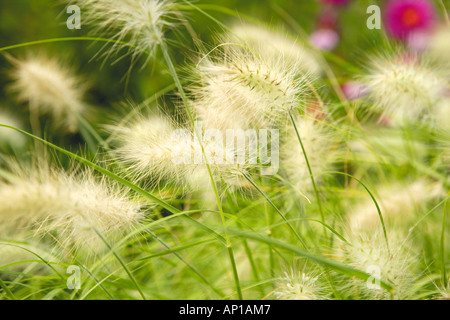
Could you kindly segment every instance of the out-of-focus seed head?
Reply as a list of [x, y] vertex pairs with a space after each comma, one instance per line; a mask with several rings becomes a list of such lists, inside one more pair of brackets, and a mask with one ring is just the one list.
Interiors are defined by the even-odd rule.
[[70, 173], [57, 169], [50, 169], [46, 166], [30, 168], [26, 168], [15, 165], [12, 173], [15, 178], [8, 181], [0, 181], [0, 221], [1, 231], [14, 230], [18, 231], [27, 230], [32, 233], [44, 235], [51, 233], [64, 250], [72, 250], [82, 249], [90, 253], [102, 251], [107, 247], [98, 234], [99, 233], [109, 241], [117, 240], [118, 236], [138, 225], [143, 217], [140, 203], [121, 187], [106, 180], [106, 178], [99, 179], [93, 175], [92, 171], [75, 171]]
[[29, 54], [27, 58], [20, 60], [13, 58], [9, 58], [16, 68], [11, 73], [11, 77], [14, 81], [9, 88], [16, 93], [20, 102], [28, 102], [31, 111], [40, 114], [48, 114], [52, 117], [53, 125], [65, 131], [74, 132], [78, 131], [78, 114], [83, 114], [86, 108], [82, 101], [84, 95], [86, 91], [86, 82], [76, 75], [74, 71], [67, 67], [67, 63], [41, 53], [36, 55]]
[[374, 107], [390, 117], [394, 123], [401, 124], [421, 120], [424, 116], [428, 116], [432, 110], [433, 105], [439, 101], [448, 88], [448, 82], [443, 78], [438, 70], [434, 68], [424, 59], [418, 56], [404, 54], [391, 57], [378, 57], [371, 59], [371, 63], [369, 67], [369, 73], [361, 78], [362, 82], [366, 85], [371, 94], [369, 96], [372, 100]]

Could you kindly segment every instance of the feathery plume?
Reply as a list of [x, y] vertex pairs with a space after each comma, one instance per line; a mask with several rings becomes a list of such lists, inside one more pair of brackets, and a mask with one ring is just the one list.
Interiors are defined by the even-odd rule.
[[434, 68], [424, 59], [418, 56], [410, 55], [400, 55], [386, 58], [380, 57], [373, 58], [369, 70], [369, 74], [361, 77], [362, 82], [366, 85], [371, 94], [369, 96], [373, 101], [375, 109], [380, 110], [398, 124], [417, 121], [424, 115], [429, 115], [432, 107], [442, 96], [448, 87], [448, 82], [441, 76], [439, 71]]
[[45, 167], [24, 169], [17, 165], [13, 165], [13, 174], [18, 177], [8, 182], [0, 181], [0, 222], [1, 230], [29, 230], [37, 234], [56, 233], [56, 239], [64, 248], [87, 249], [96, 252], [105, 248], [103, 241], [96, 232], [102, 234], [106, 239], [113, 240], [119, 235], [137, 225], [143, 217], [139, 202], [131, 198], [124, 189], [117, 185], [109, 183], [106, 178], [98, 179], [89, 170], [68, 173], [58, 169], [50, 169]]
[[178, 185], [186, 185], [192, 180], [195, 173], [192, 167], [188, 164], [184, 166], [177, 166], [174, 161], [177, 156], [180, 157], [186, 154], [190, 154], [193, 148], [190, 135], [182, 136], [178, 137], [184, 142], [178, 143], [173, 135], [176, 129], [175, 124], [171, 123], [169, 119], [161, 116], [153, 116], [139, 119], [128, 126], [113, 128], [115, 139], [118, 145], [114, 152], [129, 174], [138, 181], [151, 179], [156, 184], [164, 181]]
[[276, 288], [274, 292], [275, 297], [279, 300], [323, 300], [327, 299], [327, 295], [324, 289], [323, 285], [320, 284], [319, 275], [310, 274], [302, 272], [296, 272], [292, 270], [289, 272], [285, 272], [284, 278], [283, 276], [277, 281]]
[[49, 57], [43, 54], [33, 55], [30, 54], [27, 58], [20, 60], [11, 57], [9, 58], [15, 67], [11, 73], [11, 77], [15, 82], [9, 87], [13, 91], [17, 93], [19, 102], [28, 102], [31, 110], [37, 114], [50, 114], [53, 119], [53, 124], [57, 127], [72, 133], [78, 131], [78, 115], [85, 113], [85, 107], [82, 101], [83, 96], [87, 88], [85, 81], [78, 77], [71, 69], [67, 68], [65, 64], [54, 57]]
[[260, 26], [248, 24], [235, 24], [232, 28], [233, 35], [229, 35], [225, 42], [240, 42], [244, 41], [245, 45], [254, 50], [263, 57], [268, 60], [276, 59], [281, 56], [284, 63], [289, 66], [297, 66], [296, 70], [302, 74], [310, 74], [316, 77], [320, 76], [322, 69], [313, 51], [309, 49], [299, 41], [290, 37], [286, 34]]
[[[441, 184], [436, 182], [431, 182], [424, 180], [418, 180], [406, 185], [397, 184], [381, 187], [379, 187], [379, 195], [376, 200], [380, 206], [383, 217], [386, 223], [395, 223], [406, 222], [413, 218], [418, 209], [426, 204], [426, 202], [432, 199], [437, 198], [444, 192]], [[381, 228], [381, 224], [378, 212], [371, 198], [367, 197], [367, 200], [357, 206], [353, 214], [349, 216], [351, 230], [355, 231], [360, 230], [373, 230]]]
[[448, 40], [450, 37], [450, 27], [442, 27], [437, 30], [431, 37], [427, 53], [441, 65], [445, 66], [447, 70], [447, 76], [450, 77], [450, 62], [448, 58], [450, 55], [450, 44]]
[[301, 108], [306, 98], [310, 81], [308, 75], [298, 76], [296, 66], [290, 66], [284, 63], [281, 57], [264, 58], [235, 45], [224, 45], [222, 54], [217, 57], [205, 56], [199, 64], [196, 71], [201, 85], [192, 89], [195, 102], [194, 107], [198, 116], [208, 127], [223, 130], [234, 128], [258, 128], [269, 127], [283, 119], [288, 111], [297, 108]]
[[450, 97], [446, 97], [435, 104], [433, 112], [433, 118], [435, 119], [435, 123], [437, 127], [438, 128], [445, 131], [450, 132]]
[[[130, 176], [137, 181], [151, 182], [152, 188], [161, 183], [194, 190], [205, 186], [205, 182], [210, 183], [199, 141], [191, 128], [179, 128], [168, 119], [160, 116], [139, 119], [131, 126], [115, 128], [116, 141], [118, 146], [114, 151], [119, 161], [123, 163]], [[238, 186], [242, 181], [244, 172], [247, 172], [248, 163], [241, 163], [234, 161], [239, 151], [240, 145], [229, 146], [223, 141], [219, 141], [213, 137], [206, 136], [200, 127], [199, 132], [202, 139], [202, 144], [213, 175], [228, 184]]]
[[[388, 234], [390, 250], [388, 250], [382, 232], [377, 232], [373, 234], [365, 234], [353, 235], [347, 238], [352, 244], [352, 246], [345, 244], [340, 250], [338, 254], [343, 262], [359, 270], [372, 274], [374, 280], [370, 283], [357, 280], [358, 296], [361, 299], [371, 299], [375, 300], [386, 299], [406, 299], [411, 295], [410, 289], [417, 277], [414, 269], [417, 265], [416, 257], [410, 248], [408, 243], [400, 240], [401, 236], [394, 233]], [[376, 285], [376, 278], [392, 285], [395, 293], [391, 296], [389, 292]], [[348, 284], [348, 290], [354, 293], [355, 288], [354, 283]]]
[[[311, 118], [298, 116], [295, 121], [300, 134], [308, 159], [313, 174], [316, 175], [330, 167], [333, 161], [335, 154], [336, 140], [333, 136], [328, 128], [323, 124]], [[312, 182], [303, 151], [301, 147], [297, 136], [293, 128], [289, 128], [285, 139], [281, 145], [280, 153], [281, 165], [290, 181], [301, 191], [305, 190], [311, 190]]]
[[129, 51], [132, 55], [133, 59], [146, 52], [151, 56], [156, 48], [164, 39], [164, 31], [174, 27], [177, 11], [175, 2], [171, 0], [124, 0], [120, 1], [112, 0], [74, 0], [69, 3], [77, 4], [83, 11], [84, 19], [90, 24], [96, 27], [97, 33], [106, 35], [117, 41], [113, 46], [112, 50], [117, 51], [124, 47], [128, 47]]

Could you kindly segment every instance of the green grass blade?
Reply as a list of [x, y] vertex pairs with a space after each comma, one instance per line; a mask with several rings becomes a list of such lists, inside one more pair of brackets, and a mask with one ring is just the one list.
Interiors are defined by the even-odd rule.
[[[237, 236], [246, 238], [251, 239], [276, 246], [290, 251], [319, 264], [332, 269], [342, 274], [346, 275], [350, 277], [355, 277], [364, 281], [368, 280], [371, 276], [371, 275], [340, 263], [331, 259], [326, 258], [318, 255], [314, 255], [302, 250], [297, 247], [293, 245], [276, 240], [268, 237], [255, 234], [251, 234], [243, 232], [238, 230], [230, 229], [231, 233]], [[380, 286], [388, 291], [393, 292], [394, 288], [390, 285], [380, 280]]]
[[[0, 127], [3, 127], [15, 130], [25, 135], [43, 143], [48, 146], [74, 159], [79, 162], [84, 164], [88, 166], [118, 182], [136, 192], [151, 200], [165, 209], [174, 214], [181, 213], [182, 211], [176, 208], [143, 189], [127, 180], [120, 177], [106, 169], [88, 160], [62, 148], [55, 145], [45, 140], [27, 132], [9, 125], [1, 124], [0, 123]], [[224, 243], [223, 237], [212, 230], [206, 226], [200, 223], [194, 219], [188, 216], [182, 215], [189, 223], [206, 232], [211, 234], [219, 240]]]
[[[15, 296], [10, 290], [9, 288], [0, 277], [0, 288], [1, 286], [4, 290], [7, 296], [12, 300], [18, 300]], [[1, 276], [1, 272], [0, 274]]]
[[337, 174], [347, 176], [353, 179], [363, 186], [370, 196], [376, 207], [377, 212], [382, 226], [383, 233], [388, 251], [390, 256], [390, 248], [386, 229], [383, 217], [381, 211], [381, 210], [374, 196], [367, 186], [361, 181], [352, 175], [347, 173], [336, 171], [326, 171], [328, 172], [323, 172], [319, 174]]
[[[447, 286], [447, 276], [446, 272], [445, 251], [445, 238], [446, 218], [448, 200], [446, 200], [444, 206], [443, 210], [442, 225], [441, 237], [440, 241], [441, 265], [442, 263], [441, 270], [442, 285], [445, 289]], [[450, 192], [447, 194], [450, 195]]]
[[276, 211], [285, 222], [300, 242], [306, 249], [306, 244], [302, 238], [295, 229], [289, 222], [282, 212], [279, 209], [264, 192], [264, 191], [259, 188], [256, 184], [248, 175], [244, 173], [244, 176], [249, 182], [266, 200]]

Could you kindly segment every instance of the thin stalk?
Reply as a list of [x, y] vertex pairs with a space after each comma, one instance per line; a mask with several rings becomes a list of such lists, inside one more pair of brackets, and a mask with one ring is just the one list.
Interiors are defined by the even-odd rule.
[[244, 176], [255, 189], [264, 197], [267, 201], [276, 211], [282, 218], [292, 231], [300, 242], [301, 242], [304, 248], [308, 248], [307, 247], [304, 241], [300, 236], [293, 226], [290, 223], [284, 215], [279, 209], [264, 192], [264, 191], [259, 188], [256, 184], [248, 175], [244, 173]]
[[113, 39], [94, 37], [62, 37], [60, 38], [56, 38], [39, 40], [21, 43], [13, 45], [2, 47], [0, 48], [0, 52], [19, 48], [29, 46], [42, 44], [59, 42], [74, 41], [98, 41], [114, 43], [123, 45], [136, 48], [136, 47], [128, 43], [122, 41], [118, 41]]
[[[272, 228], [270, 227], [272, 224], [272, 216], [269, 211], [268, 208], [268, 204], [266, 200], [264, 203], [264, 207], [266, 218], [267, 224], [269, 228], [268, 229], [268, 235], [271, 239], [272, 235]], [[272, 246], [268, 245], [269, 253], [269, 263], [270, 275], [271, 277], [275, 277], [274, 268], [274, 257], [273, 250]], [[263, 187], [265, 187], [264, 180], [265, 182], [264, 177], [261, 178]]]
[[194, 118], [190, 109], [188, 100], [185, 93], [172, 60], [169, 53], [168, 47], [164, 41], [160, 41], [161, 50], [170, 72], [180, 94], [184, 104], [186, 111], [193, 126], [193, 129], [201, 148], [202, 152], [203, 158], [205, 162], [215, 195], [219, 209], [222, 223], [224, 230], [226, 242], [226, 245], [229, 257], [230, 263], [232, 267], [233, 275], [238, 296], [239, 301], [243, 299], [242, 294], [240, 283], [234, 256], [231, 242], [227, 231], [226, 222], [221, 202], [216, 183], [213, 177], [211, 169], [207, 159], [201, 139], [200, 134], [196, 128]]
[[[249, 246], [248, 243], [247, 239], [242, 239], [242, 243], [244, 247], [244, 249], [250, 264], [254, 279], [256, 282], [260, 282], [259, 274], [258, 273], [255, 262], [254, 261], [253, 255]], [[229, 191], [227, 189], [226, 194], [227, 192], [227, 198], [232, 211], [238, 211], [235, 209], [237, 209]], [[261, 295], [264, 296], [264, 292], [262, 287], [259, 287]], [[241, 224], [237, 222], [237, 226], [239, 230], [242, 230]]]
[[299, 142], [305, 159], [310, 176], [313, 187], [315, 194], [316, 199], [317, 201], [322, 222], [325, 223], [325, 220], [323, 211], [319, 194], [317, 187], [311, 167], [308, 158], [307, 154], [302, 141], [297, 127], [291, 111], [289, 111], [289, 116]]
[[[224, 293], [218, 289], [213, 286], [206, 278], [206, 277], [201, 274], [195, 267], [191, 265], [186, 261], [184, 259], [179, 253], [175, 251], [171, 252], [182, 262], [190, 269], [206, 284], [218, 295], [222, 297], [224, 296]], [[171, 250], [171, 247], [168, 245], [154, 233], [150, 231], [149, 232], [152, 237], [153, 237], [165, 247], [166, 249]]]
[[442, 8], [444, 14], [444, 18], [446, 22], [447, 25], [450, 26], [450, 19], [445, 5], [443, 1], [444, 0], [439, 0], [439, 2]]
[[1, 286], [4, 290], [6, 294], [9, 298], [9, 299], [13, 300], [17, 300], [17, 299], [14, 294], [13, 294], [5, 283], [1, 278], [0, 276], [0, 288]]
[[136, 280], [134, 276], [126, 265], [124, 261], [122, 259], [119, 254], [116, 253], [116, 252], [109, 243], [99, 231], [94, 228], [93, 228], [96, 233], [108, 248], [123, 268], [135, 286], [141, 296], [143, 300], [147, 300], [146, 297], [137, 281]]
[[336, 171], [331, 171], [327, 172], [323, 172], [320, 174], [338, 174], [346, 176], [353, 179], [363, 186], [363, 187], [368, 193], [375, 205], [380, 221], [382, 228], [385, 241], [388, 252], [389, 257], [390, 255], [390, 248], [385, 225], [381, 210], [373, 194], [372, 193], [364, 183], [352, 175], [351, 175], [347, 173]]
[[[442, 263], [441, 270], [441, 277], [442, 285], [445, 289], [447, 286], [447, 276], [446, 272], [445, 251], [445, 233], [446, 215], [448, 200], [447, 200], [444, 205], [443, 211], [442, 226], [440, 245], [441, 247], [441, 265]], [[450, 191], [449, 194], [447, 195], [450, 195]]]

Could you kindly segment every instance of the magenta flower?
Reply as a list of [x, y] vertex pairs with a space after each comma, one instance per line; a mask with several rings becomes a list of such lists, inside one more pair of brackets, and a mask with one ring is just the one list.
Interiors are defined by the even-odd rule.
[[385, 20], [387, 31], [392, 37], [403, 40], [407, 39], [412, 33], [419, 31], [425, 31], [430, 30], [433, 25], [435, 17], [434, 7], [429, 0], [390, 0], [387, 4], [385, 10]]
[[320, 0], [321, 3], [333, 5], [338, 6], [344, 6], [350, 2], [352, 0]]

